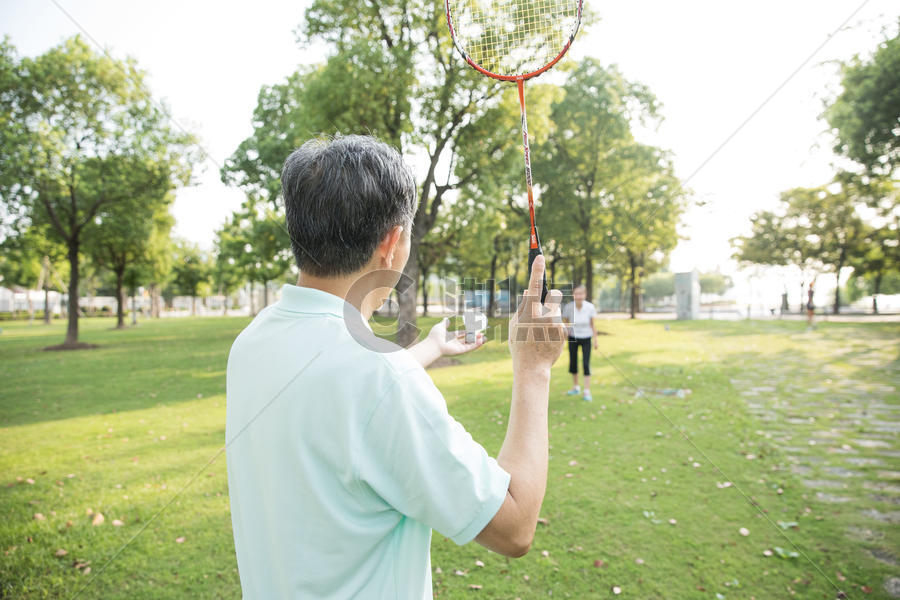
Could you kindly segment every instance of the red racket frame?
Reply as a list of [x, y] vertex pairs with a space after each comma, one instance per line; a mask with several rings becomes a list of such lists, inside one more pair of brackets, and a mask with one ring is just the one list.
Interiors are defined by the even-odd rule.
[[[503, 81], [513, 81], [517, 83], [520, 106], [527, 193], [530, 221], [529, 274], [531, 269], [531, 264], [536, 256], [542, 253], [538, 234], [535, 225], [531, 167], [527, 125], [527, 115], [524, 90], [524, 81], [537, 76], [552, 68], [567, 52], [571, 45], [580, 26], [583, 8], [583, 0], [577, 0], [577, 12], [575, 24], [564, 47], [554, 59], [537, 70], [528, 73], [515, 75], [501, 75], [490, 71], [475, 63], [458, 42], [453, 24], [452, 12], [450, 6], [450, 0], [445, 0], [446, 17], [451, 37], [457, 50], [469, 65], [479, 72], [489, 77]], [[546, 295], [546, 283], [545, 281], [542, 298]]]

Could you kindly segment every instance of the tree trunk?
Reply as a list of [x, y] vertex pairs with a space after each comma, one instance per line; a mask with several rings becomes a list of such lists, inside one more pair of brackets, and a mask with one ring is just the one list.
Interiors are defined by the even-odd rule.
[[116, 293], [117, 307], [116, 311], [117, 317], [117, 322], [116, 329], [124, 329], [124, 301], [123, 303], [124, 294], [123, 285], [124, 269], [115, 269], [116, 285]]
[[223, 311], [223, 316], [227, 316], [228, 312], [228, 302], [229, 298], [228, 294], [224, 294]]
[[422, 270], [421, 276], [422, 278], [423, 304], [423, 317], [428, 317], [428, 289], [427, 280], [428, 272], [427, 268]]
[[591, 254], [589, 250], [586, 250], [585, 255], [584, 267], [585, 269], [585, 286], [587, 295], [587, 299], [590, 303], [593, 299], [593, 263]]
[[833, 310], [833, 314], [838, 315], [840, 307], [840, 273], [842, 269], [844, 262], [845, 252], [846, 251], [842, 250], [837, 266], [836, 273], [836, 281], [835, 296]]
[[805, 313], [806, 300], [804, 300], [805, 294], [805, 284], [801, 283], [800, 305], [799, 312], [801, 314]]
[[68, 320], [67, 331], [64, 345], [76, 345], [78, 342], [79, 331], [78, 327], [79, 307], [79, 298], [78, 294], [79, 278], [79, 243], [75, 242], [69, 245], [68, 253], [68, 257], [70, 268], [70, 277], [68, 293]]
[[137, 316], [136, 303], [135, 290], [132, 290], [131, 298], [132, 302], [132, 325], [136, 327], [137, 321]]
[[877, 296], [880, 292], [880, 288], [883, 274], [880, 272], [875, 276], [873, 295], [872, 294], [873, 308], [873, 313], [878, 314]]
[[150, 314], [151, 318], [160, 318], [161, 313], [160, 306], [160, 296], [158, 284], [152, 283], [150, 286], [150, 298], [151, 302], [150, 309]]
[[249, 282], [249, 297], [250, 305], [249, 307], [251, 316], [255, 316], [255, 310], [253, 292], [254, 288], [253, 287], [253, 282], [251, 279]]
[[[397, 324], [398, 330], [395, 342], [402, 347], [407, 347], [418, 338], [418, 331], [416, 327], [417, 317], [417, 305], [419, 270], [418, 259], [419, 239], [417, 223], [413, 228], [413, 233], [411, 237], [409, 259], [406, 264], [403, 274], [396, 287], [398, 298], [398, 320]], [[420, 220], [418, 214], [416, 221]], [[419, 211], [423, 211], [421, 205]]]
[[30, 289], [25, 289], [27, 305], [28, 307], [29, 325], [33, 324], [35, 310], [34, 309], [33, 302], [31, 298]]
[[267, 307], [269, 303], [268, 300], [268, 281], [263, 281], [264, 290], [263, 291], [263, 308]]
[[45, 295], [44, 320], [44, 324], [51, 324], [51, 311], [49, 303], [49, 286], [45, 285], [44, 289]]
[[630, 288], [631, 286], [630, 295], [631, 300], [630, 313], [630, 319], [636, 319], [637, 303], [637, 298], [636, 275], [637, 265], [635, 259], [629, 251], [630, 277]]
[[498, 255], [494, 254], [492, 257], [490, 269], [490, 276], [487, 284], [489, 288], [488, 293], [488, 301], [486, 313], [488, 317], [494, 316], [495, 307], [496, 269], [498, 259]]
[[196, 316], [196, 296], [192, 294], [191, 299], [192, 299], [191, 312], [191, 316]]

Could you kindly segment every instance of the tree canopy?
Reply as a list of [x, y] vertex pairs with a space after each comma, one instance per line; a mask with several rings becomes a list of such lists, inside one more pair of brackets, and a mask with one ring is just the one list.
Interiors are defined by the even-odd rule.
[[841, 91], [826, 109], [824, 116], [836, 136], [835, 152], [863, 165], [870, 173], [889, 176], [900, 167], [900, 75], [900, 19], [898, 19], [898, 29], [893, 36], [880, 42], [874, 53], [869, 57], [856, 56], [842, 65]]
[[2, 107], [0, 154], [4, 155], [4, 167], [0, 176], [0, 194], [14, 218], [49, 227], [48, 232], [66, 246], [70, 268], [69, 293], [69, 321], [64, 347], [78, 347], [79, 260], [85, 238], [99, 234], [99, 223], [138, 208], [138, 204], [150, 198], [162, 198], [175, 187], [188, 181], [194, 160], [192, 137], [169, 126], [167, 117], [144, 83], [145, 75], [132, 59], [116, 60], [95, 52], [80, 36], [75, 36], [35, 58], [19, 58], [7, 40], [0, 47], [0, 100]]

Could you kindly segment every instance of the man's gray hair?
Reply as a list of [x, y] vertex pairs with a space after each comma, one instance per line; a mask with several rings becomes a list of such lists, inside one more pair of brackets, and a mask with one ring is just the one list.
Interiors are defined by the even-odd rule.
[[290, 155], [284, 163], [281, 180], [292, 250], [299, 268], [315, 276], [333, 276], [346, 275], [359, 270], [370, 260], [377, 246], [392, 228], [399, 225], [410, 233], [417, 206], [416, 189], [413, 174], [397, 151], [374, 137], [354, 135], [342, 136], [338, 135], [331, 138], [319, 138], [308, 141]]

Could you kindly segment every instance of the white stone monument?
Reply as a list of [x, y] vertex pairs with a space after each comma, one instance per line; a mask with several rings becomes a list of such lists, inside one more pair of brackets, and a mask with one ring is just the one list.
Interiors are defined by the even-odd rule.
[[674, 281], [677, 305], [677, 320], [693, 320], [699, 318], [700, 306], [700, 288], [698, 272], [696, 270], [690, 272], [676, 273]]

